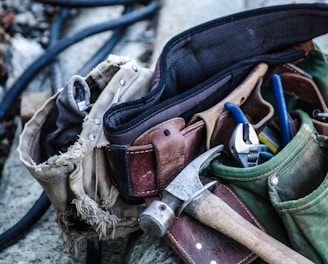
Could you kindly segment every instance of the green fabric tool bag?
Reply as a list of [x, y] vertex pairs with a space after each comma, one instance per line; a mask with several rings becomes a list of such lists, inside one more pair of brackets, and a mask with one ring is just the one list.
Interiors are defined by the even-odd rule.
[[[309, 52], [305, 60], [297, 64], [297, 67], [304, 69], [304, 73], [294, 75], [295, 65], [285, 65], [275, 70], [281, 75], [287, 107], [291, 115], [291, 126], [294, 133], [292, 140], [272, 158], [264, 163], [254, 167], [242, 168], [235, 164], [229, 155], [223, 155], [217, 160], [212, 163], [212, 173], [223, 182], [228, 183], [247, 205], [261, 222], [269, 234], [302, 254], [316, 263], [328, 263], [328, 226], [326, 222], [328, 215], [328, 181], [327, 177], [328, 165], [328, 126], [326, 117], [328, 96], [328, 58], [317, 46]], [[275, 107], [272, 91], [267, 83], [262, 86], [262, 96]]]
[[328, 216], [328, 180], [326, 175], [328, 167], [328, 137], [318, 134], [309, 115], [300, 110], [293, 112], [293, 118], [300, 123], [298, 131], [289, 144], [270, 160], [258, 166], [243, 168], [225, 165], [219, 160], [212, 162], [212, 168], [214, 175], [223, 181], [228, 182], [261, 221], [268, 233], [296, 250], [316, 263], [328, 263], [328, 253], [326, 249], [328, 235], [328, 226], [325, 221]]
[[288, 159], [287, 155], [291, 155], [288, 163], [275, 169], [268, 178], [269, 196], [274, 207], [282, 218], [292, 244], [293, 248], [315, 262], [316, 263], [328, 263], [328, 253], [327, 249], [328, 235], [328, 226], [326, 220], [328, 216], [328, 184], [327, 169], [328, 165], [327, 144], [327, 137], [319, 135], [313, 130], [313, 126], [309, 124], [306, 132], [301, 132], [299, 146], [292, 143], [288, 150], [282, 154]]

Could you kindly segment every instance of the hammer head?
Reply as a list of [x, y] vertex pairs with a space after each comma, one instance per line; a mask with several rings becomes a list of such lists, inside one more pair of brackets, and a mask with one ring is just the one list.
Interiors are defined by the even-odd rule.
[[163, 193], [162, 201], [155, 201], [150, 204], [139, 217], [139, 226], [147, 234], [159, 237], [164, 236], [167, 230], [173, 223], [176, 218], [175, 212], [182, 203], [190, 198], [194, 194], [203, 187], [198, 175], [207, 167], [213, 159], [220, 155], [220, 153], [224, 146], [219, 145], [203, 153], [185, 167], [177, 176], [166, 188]]
[[169, 193], [174, 197], [182, 201], [186, 201], [190, 197], [197, 191], [203, 187], [203, 186], [199, 178], [199, 174], [205, 169], [209, 166], [210, 162], [215, 158], [220, 155], [220, 153], [223, 149], [222, 145], [214, 147], [200, 155], [185, 167], [170, 184], [166, 187], [165, 192]]

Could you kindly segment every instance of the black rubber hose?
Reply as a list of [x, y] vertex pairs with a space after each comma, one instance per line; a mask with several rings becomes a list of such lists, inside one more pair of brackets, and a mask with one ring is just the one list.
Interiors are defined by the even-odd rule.
[[[84, 76], [88, 74], [95, 66], [106, 58], [113, 50], [117, 44], [123, 36], [126, 30], [126, 27], [121, 27], [113, 31], [111, 36], [110, 37], [94, 55], [89, 59], [77, 73], [78, 74], [82, 76]], [[125, 7], [123, 14], [126, 14], [133, 11], [133, 7], [129, 5]]]
[[96, 53], [92, 56], [90, 60], [86, 62], [83, 66], [77, 73], [78, 74], [82, 76], [86, 76], [93, 68], [107, 57], [113, 50], [117, 44], [123, 36], [125, 31], [125, 28], [122, 28], [114, 30], [111, 36]]
[[[55, 45], [58, 41], [60, 37], [60, 33], [64, 22], [68, 16], [70, 12], [71, 9], [67, 8], [61, 8], [58, 13], [53, 20], [50, 28], [49, 39], [49, 44], [48, 49]], [[56, 56], [52, 62], [50, 66], [50, 72], [51, 88], [52, 94], [56, 93], [58, 89], [62, 86], [63, 82], [61, 76], [60, 65], [59, 60]]]
[[[37, 223], [49, 208], [51, 204], [45, 192], [43, 191], [40, 196], [35, 202], [31, 209], [12, 227], [1, 234], [0, 235], [0, 251], [1, 251], [15, 243], [25, 234], [31, 230], [33, 226]], [[49, 47], [55, 44], [58, 40], [62, 25], [64, 21], [68, 16], [69, 10], [65, 8], [62, 8], [53, 20], [51, 25], [50, 32]], [[59, 78], [53, 78], [52, 81], [52, 85], [57, 86]], [[54, 66], [55, 61], [50, 67]]]
[[94, 7], [101, 6], [120, 5], [125, 5], [139, 2], [143, 2], [145, 1], [135, 0], [92, 0], [94, 1], [86, 0], [37, 0], [42, 3], [47, 4], [60, 6], [73, 7]]
[[[41, 218], [50, 206], [51, 204], [44, 191], [39, 198], [33, 206], [25, 216], [16, 224], [11, 228], [0, 235], [0, 251], [13, 244], [29, 231], [32, 226]], [[104, 45], [95, 55], [95, 57], [91, 58], [85, 66], [86, 67], [94, 67], [91, 65], [95, 65], [102, 60], [101, 59], [112, 50], [123, 34], [125, 28], [119, 28], [114, 31], [110, 39]], [[63, 19], [65, 19], [68, 14], [68, 10], [62, 10], [55, 20], [53, 26], [51, 30], [51, 37], [54, 38], [50, 40], [50, 49], [56, 41], [56, 38], [58, 38]], [[145, 10], [151, 14], [157, 10], [158, 6], [153, 5], [152, 10], [154, 11]], [[13, 103], [15, 99], [14, 97], [6, 97], [13, 100], [11, 103], [7, 101], [9, 106]], [[141, 13], [140, 18], [135, 21], [140, 20], [144, 18], [146, 11], [145, 14]], [[128, 13], [132, 9], [126, 8], [124, 13]], [[52, 61], [50, 60], [55, 57], [56, 54], [49, 58], [48, 63]], [[32, 77], [27, 81], [29, 82], [33, 77]], [[85, 67], [85, 71], [88, 72], [88, 71]], [[28, 84], [26, 82], [25, 86]], [[1, 103], [0, 109], [2, 105]]]
[[29, 228], [25, 228], [30, 226], [33, 225], [41, 218], [51, 205], [49, 200], [46, 194], [43, 192], [39, 198], [35, 203], [28, 213], [15, 225], [0, 235], [0, 251], [4, 250], [7, 247], [13, 244], [18, 240], [26, 233], [29, 231]]
[[124, 34], [125, 29], [116, 29], [112, 34], [110, 39], [104, 43], [104, 44], [98, 51], [98, 52], [93, 55], [89, 61], [85, 63], [83, 67], [77, 72], [78, 75], [85, 76], [99, 63], [105, 59], [111, 52], [120, 40]]
[[119, 27], [124, 27], [129, 25], [135, 22], [146, 18], [152, 14], [159, 9], [158, 1], [154, 0], [147, 5], [147, 6], [135, 11], [133, 11], [119, 18], [106, 22], [95, 25], [82, 30], [75, 34], [69, 37], [62, 39], [44, 54], [34, 61], [23, 73], [20, 77], [13, 85], [6, 94], [3, 99], [0, 105], [0, 122], [4, 119], [11, 106], [19, 96], [26, 86], [41, 69], [45, 66], [59, 53], [70, 46], [79, 41], [89, 36], [102, 32], [115, 29]]

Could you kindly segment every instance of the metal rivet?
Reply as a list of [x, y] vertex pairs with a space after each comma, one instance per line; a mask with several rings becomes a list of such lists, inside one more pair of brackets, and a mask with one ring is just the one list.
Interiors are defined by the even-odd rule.
[[135, 65], [132, 66], [132, 67], [135, 72], [137, 72], [138, 71], [138, 67]]
[[121, 86], [124, 86], [125, 84], [126, 83], [124, 79], [122, 79], [119, 81]]
[[274, 186], [276, 186], [278, 184], [279, 180], [277, 176], [272, 176], [271, 180], [271, 184]]
[[197, 243], [196, 246], [197, 249], [202, 249], [202, 244], [201, 243]]
[[94, 122], [96, 125], [100, 125], [101, 124], [101, 120], [97, 118], [95, 120], [94, 118]]
[[96, 139], [96, 135], [91, 133], [91, 134], [88, 135], [88, 139], [92, 141]]
[[214, 260], [210, 261], [210, 264], [216, 264], [218, 263]]

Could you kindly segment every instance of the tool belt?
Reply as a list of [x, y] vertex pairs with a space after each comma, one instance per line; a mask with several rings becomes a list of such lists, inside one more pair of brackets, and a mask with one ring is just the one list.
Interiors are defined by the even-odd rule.
[[[143, 182], [140, 175], [134, 177], [133, 173], [138, 173], [140, 168], [133, 169], [130, 153], [140, 155], [145, 153], [145, 157], [157, 152], [144, 146], [137, 149], [132, 147], [139, 136], [147, 130], [164, 121], [177, 117], [183, 118], [187, 124], [195, 113], [201, 112], [213, 106], [231, 93], [259, 62], [265, 62], [270, 66], [270, 70], [276, 65], [295, 61], [305, 56], [305, 51], [295, 47], [301, 43], [327, 32], [327, 20], [326, 5], [288, 5], [284, 6], [266, 8], [237, 14], [232, 17], [222, 18], [206, 23], [186, 31], [170, 40], [164, 48], [156, 67], [150, 92], [138, 100], [127, 102], [111, 108], [104, 114], [104, 134], [111, 144], [108, 149], [112, 154], [113, 178], [122, 196], [126, 199], [132, 199], [136, 197], [151, 196], [157, 193], [156, 189], [161, 189], [161, 171], [158, 176], [153, 174]], [[195, 144], [194, 149], [188, 149], [189, 144], [174, 144], [179, 162], [175, 165], [177, 172], [192, 159], [201, 151], [197, 140], [193, 140], [191, 145]], [[156, 181], [160, 184], [156, 187], [152, 186], [141, 191], [133, 185], [135, 179], [139, 179], [143, 184]], [[148, 161], [154, 164], [161, 164], [167, 157], [161, 159], [153, 155]], [[245, 27], [252, 30], [251, 34], [245, 31]], [[301, 18], [303, 26], [298, 26]], [[120, 170], [119, 177], [114, 174]], [[156, 170], [151, 169], [149, 175]], [[289, 28], [285, 25], [294, 25]], [[236, 36], [241, 40], [237, 41]]]
[[[209, 22], [189, 30], [173, 38], [165, 47], [158, 61], [152, 84], [151, 92], [139, 100], [128, 102], [108, 110], [104, 117], [104, 132], [111, 144], [105, 148], [113, 181], [123, 198], [130, 202], [136, 201], [140, 198], [149, 199], [160, 194], [176, 175], [192, 160], [210, 147], [220, 144], [229, 145], [229, 140], [235, 126], [234, 120], [224, 108], [224, 102], [230, 101], [239, 105], [258, 134], [262, 131], [274, 114], [273, 106], [262, 98], [261, 89], [275, 71], [280, 74], [286, 92], [323, 111], [327, 109], [321, 93], [309, 76], [291, 64], [305, 57], [310, 52], [314, 52], [311, 42], [305, 42], [319, 34], [327, 32], [328, 28], [319, 23], [316, 18], [327, 20], [326, 6], [309, 5], [283, 6], [247, 12]], [[270, 204], [263, 213], [269, 212], [271, 219], [265, 227], [271, 235], [288, 245], [292, 246], [286, 227], [274, 209]], [[167, 235], [167, 238], [176, 250], [180, 241]], [[320, 132], [326, 130], [327, 124], [314, 120]], [[191, 263], [197, 259], [194, 254], [192, 257], [181, 256], [185, 261]], [[253, 39], [245, 28], [252, 29], [252, 35], [262, 37]], [[267, 187], [260, 190], [267, 196]], [[236, 40], [236, 36], [242, 40], [243, 46]], [[182, 228], [175, 222], [176, 230]], [[255, 195], [252, 200], [262, 199]], [[314, 16], [317, 11], [323, 15]], [[210, 232], [206, 234], [210, 242]], [[221, 178], [223, 183], [231, 184]], [[263, 206], [252, 212], [262, 210]], [[269, 225], [273, 224], [274, 233]], [[176, 251], [181, 255], [182, 249]], [[298, 26], [302, 19], [302, 27]], [[225, 153], [231, 152], [226, 148]], [[243, 174], [242, 170], [236, 174]]]
[[[56, 209], [58, 222], [68, 238], [67, 245], [71, 252], [76, 253], [82, 239], [98, 236], [102, 239], [120, 237], [138, 229], [137, 215], [151, 201], [160, 197], [164, 189], [188, 163], [212, 146], [223, 144], [222, 160], [216, 160], [209, 169], [209, 176], [219, 178], [221, 182], [210, 190], [225, 201], [236, 211], [252, 223], [312, 259], [324, 258], [319, 251], [320, 247], [311, 244], [295, 243], [300, 235], [295, 231], [299, 226], [281, 205], [280, 194], [285, 195], [286, 201], [290, 198], [280, 186], [284, 181], [268, 186], [271, 176], [265, 174], [259, 183], [252, 181], [248, 184], [234, 176], [246, 177], [245, 172], [258, 169], [261, 165], [250, 168], [235, 167], [228, 147], [231, 135], [236, 125], [232, 116], [225, 108], [224, 103], [231, 102], [240, 107], [257, 134], [261, 133], [274, 118], [275, 108], [269, 97], [271, 87], [268, 83], [273, 73], [279, 73], [286, 93], [296, 98], [302, 107], [292, 115], [295, 142], [304, 129], [312, 140], [310, 148], [321, 153], [320, 167], [325, 161], [325, 139], [328, 129], [326, 123], [309, 117], [313, 110], [327, 111], [327, 101], [314, 79], [294, 65], [297, 61], [310, 61], [316, 52], [310, 40], [328, 32], [328, 6], [324, 4], [304, 4], [279, 6], [248, 11], [211, 21], [186, 31], [175, 37], [165, 46], [153, 73], [124, 58], [111, 57], [85, 77], [73, 76], [62, 91], [50, 98], [25, 126], [19, 145], [20, 159], [42, 186]], [[165, 239], [186, 263], [202, 263], [207, 257], [195, 248], [195, 240], [200, 241], [208, 253], [208, 260], [225, 261], [232, 263], [251, 263], [256, 257], [253, 253], [233, 240], [214, 232], [183, 213], [167, 233]], [[289, 153], [287, 147], [262, 165], [284, 160], [283, 150]], [[233, 170], [234, 177], [224, 174]], [[275, 169], [283, 168], [274, 163]], [[304, 248], [310, 244], [311, 249]]]

